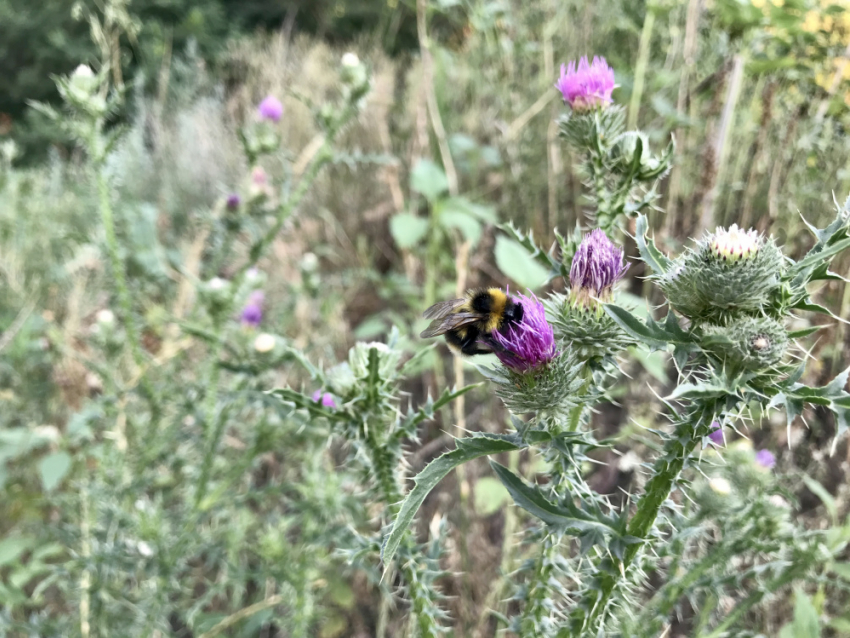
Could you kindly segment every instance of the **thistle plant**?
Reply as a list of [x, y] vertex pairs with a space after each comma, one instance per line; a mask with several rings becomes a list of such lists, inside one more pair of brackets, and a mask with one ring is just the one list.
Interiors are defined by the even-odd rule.
[[[572, 111], [561, 121], [565, 137], [583, 153], [597, 228], [571, 242], [558, 235], [563, 261], [535, 246], [531, 237], [512, 230], [540, 261], [568, 280], [568, 294], [552, 294], [541, 302], [531, 295], [514, 298], [526, 309], [522, 322], [493, 336], [505, 351], [496, 353], [502, 366], [481, 369], [513, 416], [513, 430], [506, 434], [479, 433], [456, 441], [456, 448], [425, 467], [401, 505], [383, 547], [384, 562], [391, 563], [404, 544], [408, 527], [425, 496], [452, 468], [478, 457], [533, 447], [549, 464], [545, 482], [533, 483], [492, 460], [492, 468], [516, 504], [540, 523], [528, 531], [534, 553], [518, 573], [519, 615], [505, 620], [508, 630], [524, 637], [657, 636], [684, 598], [698, 602], [702, 634], [724, 636], [764, 597], [791, 583], [817, 581], [821, 570], [847, 545], [846, 535], [801, 530], [770, 473], [777, 460], [770, 450], [739, 452], [723, 445], [727, 435], [749, 418], [784, 406], [790, 425], [808, 403], [825, 407], [835, 415], [838, 439], [850, 426], [850, 395], [845, 390], [850, 368], [824, 387], [804, 386], [805, 361], [794, 355], [795, 340], [812, 331], [789, 332], [786, 326], [793, 313], [803, 310], [830, 313], [809, 298], [809, 283], [838, 277], [828, 269], [832, 258], [850, 247], [850, 199], [825, 229], [812, 228], [816, 241], [810, 252], [797, 263], [784, 254], [773, 239], [735, 226], [715, 230], [675, 259], [664, 255], [647, 236], [648, 220], [640, 211], [655, 199], [653, 183], [668, 170], [673, 146], [660, 158], [650, 154], [643, 134], [622, 131], [622, 110], [612, 102], [613, 73], [602, 58], [563, 67], [557, 86]], [[615, 443], [596, 439], [591, 417], [593, 405], [610, 397], [626, 347], [669, 352], [680, 376], [675, 389], [658, 404], [662, 423], [650, 431], [658, 438], [656, 458], [644, 466], [647, 476], [641, 489], [614, 502], [590, 488], [591, 459]], [[667, 298], [667, 317], [640, 319], [616, 303], [615, 286], [628, 269], [623, 250], [609, 237], [629, 214], [636, 216], [638, 254]], [[667, 577], [660, 587], [651, 584], [650, 573]], [[736, 573], [728, 564], [732, 559], [748, 567]], [[707, 540], [720, 529], [720, 540], [715, 546]], [[730, 605], [717, 605], [720, 596], [732, 597]]]

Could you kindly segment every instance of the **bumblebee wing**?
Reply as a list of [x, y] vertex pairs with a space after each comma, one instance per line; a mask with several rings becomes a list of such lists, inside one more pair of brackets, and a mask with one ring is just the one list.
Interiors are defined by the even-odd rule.
[[423, 313], [423, 317], [429, 319], [439, 319], [445, 317], [450, 314], [455, 310], [464, 305], [468, 301], [465, 299], [455, 299], [436, 303], [429, 308]]
[[464, 313], [454, 313], [444, 317], [440, 317], [431, 322], [428, 328], [420, 334], [420, 338], [429, 338], [441, 335], [455, 329], [481, 320], [485, 316], [479, 313]]

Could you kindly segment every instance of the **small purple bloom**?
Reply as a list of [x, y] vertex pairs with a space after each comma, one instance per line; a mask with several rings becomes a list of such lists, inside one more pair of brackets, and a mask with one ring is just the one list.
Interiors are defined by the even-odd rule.
[[283, 104], [275, 97], [270, 95], [263, 99], [258, 108], [258, 113], [261, 119], [266, 120], [270, 120], [275, 122], [279, 122], [283, 113]]
[[712, 424], [713, 428], [709, 434], [708, 437], [711, 441], [717, 445], [722, 445], [724, 440], [722, 429], [718, 421], [714, 421]]
[[586, 302], [589, 295], [604, 300], [610, 297], [612, 287], [627, 271], [628, 265], [624, 263], [624, 251], [613, 244], [602, 229], [596, 229], [585, 236], [574, 255], [570, 271], [570, 282], [574, 296], [578, 301]]
[[227, 196], [226, 203], [226, 208], [231, 211], [238, 209], [241, 203], [241, 199], [239, 195], [235, 193], [233, 193]]
[[562, 64], [560, 77], [555, 86], [562, 94], [565, 101], [573, 110], [582, 112], [606, 106], [612, 102], [612, 91], [616, 87], [613, 70], [608, 65], [604, 57], [595, 57], [590, 64], [586, 55], [577, 62], [571, 61], [568, 66]]
[[315, 402], [321, 402], [322, 406], [335, 409], [337, 406], [333, 397], [330, 393], [326, 392], [324, 393], [320, 390], [316, 390], [312, 396], [312, 400]]
[[262, 321], [263, 313], [264, 293], [261, 291], [254, 291], [249, 297], [248, 301], [242, 311], [240, 319], [243, 326], [257, 328]]
[[776, 458], [774, 454], [769, 450], [765, 449], [761, 449], [756, 453], [755, 458], [757, 464], [764, 468], [769, 469], [773, 468], [776, 462]]
[[523, 317], [521, 321], [512, 323], [491, 334], [494, 340], [503, 350], [494, 352], [500, 361], [509, 368], [517, 372], [525, 372], [551, 361], [557, 354], [555, 346], [553, 330], [546, 320], [544, 306], [532, 293], [530, 298], [520, 294], [513, 297], [513, 301], [522, 305]]

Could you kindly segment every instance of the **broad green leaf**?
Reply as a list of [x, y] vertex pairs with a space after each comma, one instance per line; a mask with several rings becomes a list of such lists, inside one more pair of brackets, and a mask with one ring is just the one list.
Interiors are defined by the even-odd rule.
[[65, 452], [60, 451], [46, 456], [38, 463], [38, 467], [44, 491], [49, 492], [53, 490], [61, 481], [65, 477], [71, 466], [71, 457]]
[[446, 198], [441, 204], [441, 209], [443, 212], [452, 211], [462, 212], [474, 217], [482, 222], [487, 223], [495, 224], [498, 220], [495, 210], [490, 206], [481, 204], [477, 204], [462, 196]]
[[475, 246], [479, 241], [482, 231], [481, 223], [474, 217], [464, 212], [457, 210], [446, 210], [441, 212], [438, 218], [441, 226], [448, 228], [455, 228], [459, 230], [465, 239]]
[[838, 563], [834, 563], [830, 566], [830, 570], [846, 581], [850, 582], [850, 563], [844, 562], [840, 562]]
[[16, 560], [19, 556], [32, 547], [35, 543], [35, 539], [31, 537], [21, 536], [11, 537], [0, 540], [0, 567], [8, 564]]
[[549, 279], [549, 274], [518, 242], [499, 235], [496, 242], [495, 251], [495, 260], [500, 270], [523, 288], [534, 289], [544, 284]]
[[424, 238], [428, 230], [429, 223], [427, 219], [406, 212], [394, 215], [390, 220], [390, 231], [397, 245], [403, 249], [409, 249], [416, 245], [420, 240]]
[[476, 511], [483, 516], [488, 516], [499, 510], [503, 504], [510, 500], [510, 495], [500, 481], [492, 477], [482, 477], [476, 481], [474, 490]]
[[454, 468], [473, 459], [483, 456], [521, 449], [526, 446], [514, 435], [499, 435], [487, 433], [475, 433], [473, 436], [456, 440], [456, 449], [444, 454], [427, 465], [414, 479], [415, 484], [402, 503], [391, 530], [384, 541], [381, 553], [385, 568], [390, 565], [401, 541], [423, 501], [433, 488]]
[[823, 503], [833, 522], [833, 525], [836, 525], [838, 520], [838, 508], [834, 497], [828, 492], [824, 486], [814, 479], [806, 475], [802, 475], [803, 480], [809, 490], [815, 494]]
[[427, 159], [420, 159], [414, 167], [411, 173], [411, 185], [412, 189], [421, 194], [432, 204], [444, 193], [448, 190], [448, 180], [443, 170], [433, 162]]
[[829, 621], [829, 626], [838, 632], [840, 636], [850, 636], [850, 618], [842, 617], [834, 618]]
[[820, 638], [821, 634], [819, 624], [819, 615], [812, 602], [811, 598], [801, 589], [797, 588], [795, 591], [795, 600], [793, 626], [793, 634], [794, 638]]

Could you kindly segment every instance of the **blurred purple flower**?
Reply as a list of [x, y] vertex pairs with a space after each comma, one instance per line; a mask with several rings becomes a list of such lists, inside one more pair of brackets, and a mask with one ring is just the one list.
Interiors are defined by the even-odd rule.
[[324, 393], [320, 390], [316, 390], [312, 396], [312, 400], [315, 402], [321, 402], [323, 407], [334, 408], [338, 408], [333, 397], [330, 393], [326, 392]]
[[570, 281], [574, 297], [584, 303], [590, 295], [604, 300], [609, 297], [613, 286], [625, 273], [629, 266], [624, 263], [624, 251], [613, 244], [602, 229], [596, 229], [585, 236], [574, 255], [570, 271]]
[[582, 112], [606, 106], [612, 102], [612, 91], [616, 87], [613, 70], [608, 65], [604, 57], [594, 57], [590, 64], [586, 55], [577, 62], [571, 61], [568, 66], [562, 64], [560, 77], [554, 86], [561, 92], [565, 101], [573, 110]]
[[722, 445], [724, 440], [722, 429], [718, 421], [714, 421], [712, 424], [713, 428], [709, 434], [708, 437], [711, 441], [718, 445]]
[[240, 319], [243, 326], [257, 328], [262, 321], [263, 313], [264, 293], [261, 291], [253, 291], [249, 297], [248, 301], [242, 311]]
[[755, 458], [757, 464], [764, 468], [769, 469], [773, 468], [776, 463], [776, 458], [774, 454], [769, 450], [765, 449], [761, 449], [756, 453]]
[[258, 113], [261, 119], [266, 120], [270, 120], [275, 122], [279, 122], [283, 113], [283, 104], [275, 97], [270, 95], [262, 100], [258, 107]]
[[227, 196], [226, 203], [226, 208], [231, 211], [235, 210], [239, 207], [241, 203], [241, 199], [239, 195], [235, 193], [233, 193]]
[[493, 340], [504, 350], [494, 352], [500, 361], [509, 368], [517, 372], [526, 372], [552, 360], [556, 354], [553, 330], [546, 320], [544, 306], [533, 294], [529, 297], [520, 294], [513, 297], [513, 301], [522, 305], [523, 311], [522, 321], [511, 323], [498, 331], [492, 333]]

